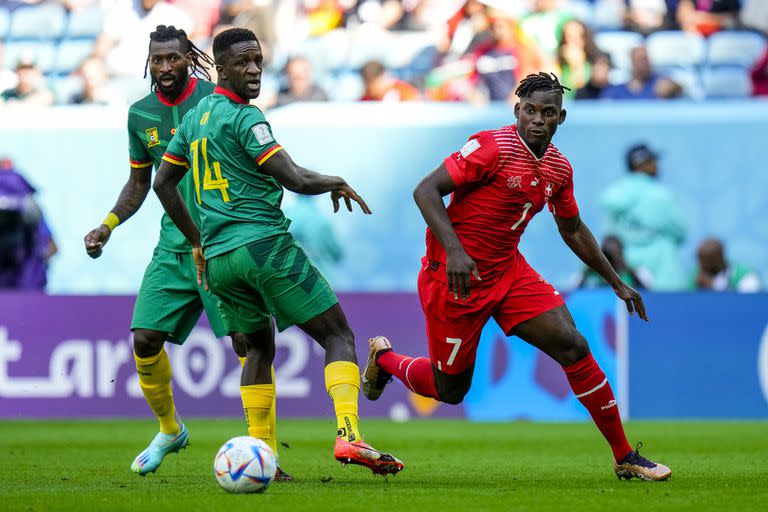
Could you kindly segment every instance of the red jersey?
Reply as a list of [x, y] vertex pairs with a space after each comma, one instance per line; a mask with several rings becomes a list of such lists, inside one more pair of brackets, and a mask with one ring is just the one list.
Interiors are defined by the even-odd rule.
[[[550, 211], [561, 217], [570, 218], [579, 212], [573, 193], [573, 171], [567, 159], [551, 143], [542, 158], [538, 159], [519, 136], [515, 125], [494, 130], [482, 131], [472, 136], [462, 148], [445, 159], [444, 163], [456, 187], [447, 210], [454, 229], [466, 252], [477, 264], [480, 275], [485, 283], [501, 277], [514, 262], [518, 252], [519, 240], [531, 218], [548, 203]], [[445, 251], [428, 227], [426, 237], [427, 252], [423, 263], [440, 269], [434, 274], [445, 281]]]

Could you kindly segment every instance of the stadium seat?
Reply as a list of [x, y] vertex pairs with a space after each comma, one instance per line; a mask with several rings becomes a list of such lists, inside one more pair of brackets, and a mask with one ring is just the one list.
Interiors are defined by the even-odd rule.
[[720, 67], [705, 69], [702, 73], [702, 81], [704, 92], [707, 98], [729, 98], [736, 99], [749, 97], [752, 92], [752, 84], [748, 71], [741, 67]]
[[592, 17], [590, 21], [593, 28], [600, 30], [609, 30], [613, 31], [621, 29], [623, 24], [624, 7], [623, 2], [618, 2], [615, 0], [594, 0], [592, 8]]
[[660, 31], [648, 36], [646, 46], [651, 63], [654, 68], [677, 67], [688, 68], [698, 66], [703, 63], [706, 52], [706, 43], [704, 38], [698, 34], [688, 33], [680, 31]]
[[599, 48], [610, 55], [614, 67], [623, 70], [631, 70], [631, 63], [630, 52], [634, 47], [642, 46], [644, 41], [643, 36], [635, 32], [623, 31], [606, 31], [595, 34], [595, 41]]
[[53, 92], [56, 104], [67, 104], [76, 95], [82, 91], [83, 87], [83, 79], [77, 76], [57, 78], [50, 81], [50, 85]]
[[389, 46], [393, 44], [395, 38], [391, 33], [373, 29], [360, 31], [354, 34], [349, 44], [349, 51], [347, 57], [347, 65], [352, 69], [358, 69], [364, 65], [367, 61], [376, 60], [385, 64], [391, 53], [393, 53]]
[[594, 6], [592, 0], [568, 0], [566, 7], [568, 13], [572, 15], [584, 23], [590, 26], [593, 26]]
[[55, 39], [61, 37], [64, 31], [66, 20], [66, 13], [64, 8], [56, 4], [42, 4], [37, 6], [21, 7], [17, 9], [11, 14], [10, 25], [7, 36], [9, 40], [18, 39]]
[[414, 31], [412, 32], [393, 32], [391, 42], [383, 62], [388, 68], [405, 68], [410, 66], [414, 59], [425, 49], [434, 47], [434, 37], [430, 34], [424, 31]]
[[95, 45], [95, 40], [64, 40], [58, 45], [55, 63], [55, 72], [62, 74], [69, 73], [77, 68], [84, 59], [93, 53]]
[[7, 68], [13, 69], [21, 58], [30, 59], [45, 73], [51, 71], [54, 66], [56, 50], [56, 46], [51, 42], [30, 42], [10, 41], [5, 44], [4, 55], [4, 61]]
[[733, 65], [738, 65], [750, 68], [766, 49], [766, 38], [762, 35], [755, 32], [743, 31], [722, 31], [714, 34], [709, 38], [707, 60], [708, 66]]
[[0, 8], [0, 40], [5, 39], [8, 29], [10, 16], [7, 10]]
[[96, 38], [102, 31], [106, 14], [104, 10], [98, 7], [89, 7], [91, 8], [76, 9], [70, 13], [66, 31], [66, 38]]
[[150, 82], [149, 77], [145, 79], [129, 77], [119, 77], [108, 80], [106, 86], [114, 91], [124, 98], [128, 105], [140, 99], [150, 93]]
[[681, 86], [683, 90], [684, 97], [694, 100], [702, 100], [704, 97], [704, 92], [702, 87], [700, 73], [696, 70], [691, 68], [687, 69], [681, 68], [673, 68], [667, 72], [662, 72], [661, 74], [668, 77], [673, 80]]
[[328, 95], [330, 100], [335, 101], [357, 101], [362, 97], [364, 90], [364, 86], [361, 78], [358, 72], [350, 71], [340, 72], [337, 76], [328, 75], [324, 76], [318, 83]]
[[346, 60], [349, 37], [348, 32], [341, 30], [335, 30], [321, 36], [309, 38], [305, 40], [292, 51], [290, 55], [301, 55], [309, 59], [312, 64], [314, 75], [319, 76], [329, 71], [343, 67]]

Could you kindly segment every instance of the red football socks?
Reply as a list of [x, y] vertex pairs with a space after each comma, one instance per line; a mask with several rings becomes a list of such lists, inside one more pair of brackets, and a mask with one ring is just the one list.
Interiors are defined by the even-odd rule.
[[615, 461], [621, 461], [632, 449], [625, 435], [618, 408], [614, 395], [605, 375], [591, 354], [574, 364], [563, 368], [573, 391], [579, 400], [587, 409], [596, 425], [611, 446]]
[[415, 358], [398, 354], [393, 351], [388, 351], [379, 355], [377, 359], [377, 363], [380, 368], [401, 380], [406, 387], [417, 394], [439, 400], [434, 380], [433, 372], [431, 363], [429, 359], [423, 357], [419, 358]]

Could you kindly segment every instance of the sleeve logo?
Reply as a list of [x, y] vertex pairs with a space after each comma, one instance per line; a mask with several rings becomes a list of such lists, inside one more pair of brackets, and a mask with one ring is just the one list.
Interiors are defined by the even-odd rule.
[[480, 143], [475, 139], [471, 139], [461, 148], [460, 152], [461, 156], [465, 158], [479, 148], [480, 148]]
[[152, 147], [160, 144], [160, 140], [157, 126], [152, 128], [149, 128], [145, 130], [147, 142], [147, 147]]
[[265, 145], [265, 144], [274, 140], [268, 126], [263, 123], [254, 125], [251, 129], [257, 141], [261, 145]]

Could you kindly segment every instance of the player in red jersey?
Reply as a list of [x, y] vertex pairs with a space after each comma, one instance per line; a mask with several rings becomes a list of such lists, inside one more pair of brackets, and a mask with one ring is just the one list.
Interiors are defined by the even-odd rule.
[[[617, 296], [625, 302], [629, 311], [648, 321], [641, 296], [620, 279], [602, 253], [588, 227], [581, 220], [573, 192], [573, 171], [567, 159], [550, 142], [558, 126], [565, 121], [566, 112], [562, 107], [563, 87], [555, 76], [541, 73], [524, 78], [516, 92], [520, 100], [515, 106], [516, 125], [478, 133], [418, 185], [413, 196], [428, 225], [426, 239], [427, 251], [418, 280], [418, 291], [426, 317], [429, 358], [415, 358], [394, 353], [388, 339], [379, 336], [369, 341], [369, 356], [363, 376], [363, 389], [368, 398], [376, 401], [393, 375], [414, 392], [451, 404], [460, 404], [471, 385], [477, 347], [483, 327], [492, 316], [508, 336], [515, 335], [548, 354], [561, 365], [574, 392], [612, 448], [617, 477], [663, 480], [672, 475], [670, 469], [639, 455], [627, 441], [611, 386], [591, 354], [586, 340], [579, 332], [559, 292], [530, 267], [518, 249], [519, 239], [531, 218], [548, 204], [562, 237], [574, 253], [612, 285]], [[450, 205], [445, 208], [442, 197], [452, 193]]]

